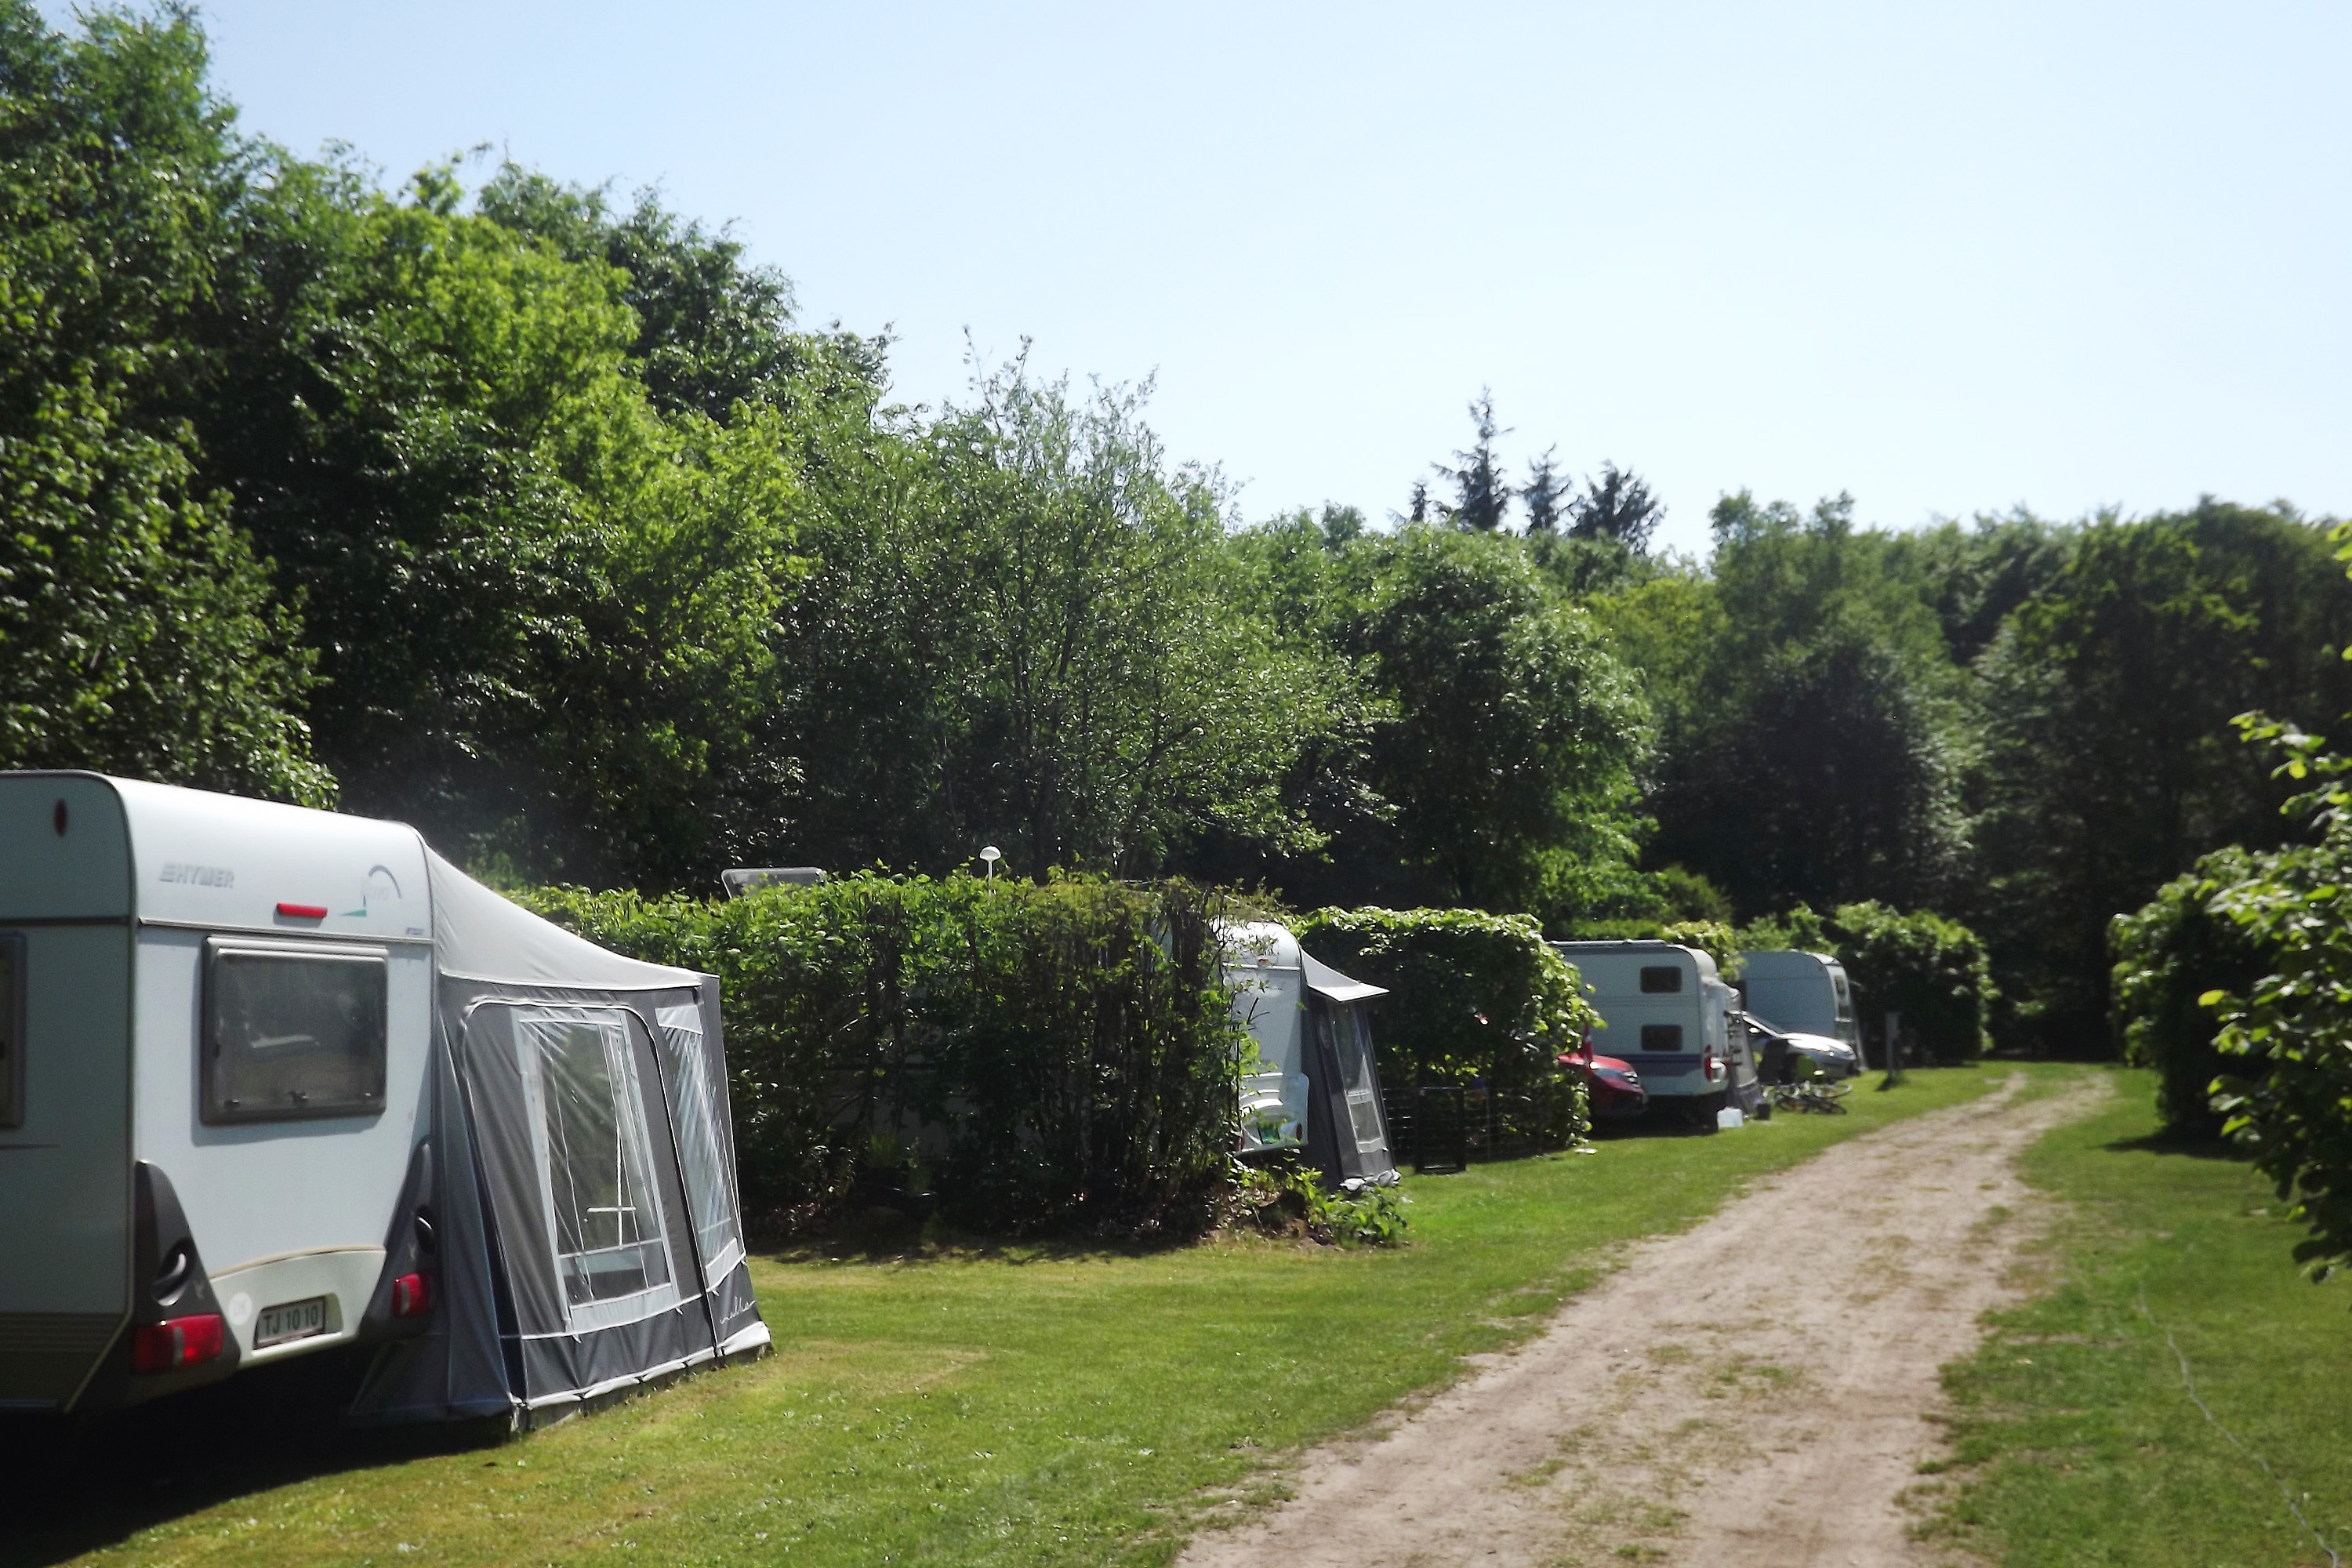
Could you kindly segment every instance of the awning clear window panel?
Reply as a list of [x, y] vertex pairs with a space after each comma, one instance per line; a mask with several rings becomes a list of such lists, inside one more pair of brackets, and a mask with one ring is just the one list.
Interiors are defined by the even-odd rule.
[[666, 1073], [688, 1205], [691, 1210], [708, 1285], [716, 1283], [744, 1254], [737, 1222], [738, 1205], [723, 1121], [724, 1092], [703, 1030], [699, 1007], [688, 1005], [660, 1006], [656, 1018], [663, 1038]]
[[1317, 1009], [1317, 1032], [1337, 1063], [1350, 1121], [1350, 1132], [1359, 1152], [1385, 1149], [1370, 1038], [1360, 1007], [1353, 1004], [1326, 1004]]
[[651, 1176], [651, 1150], [625, 1012], [581, 1009], [567, 1013], [525, 1013], [517, 1019], [516, 1037], [523, 1074], [538, 1102], [533, 1129], [558, 1268], [568, 1310], [635, 1297], [671, 1285], [673, 1276], [658, 1196]]

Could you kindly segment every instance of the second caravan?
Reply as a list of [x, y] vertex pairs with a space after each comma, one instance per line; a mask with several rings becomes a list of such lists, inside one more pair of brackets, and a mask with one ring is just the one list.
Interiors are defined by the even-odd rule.
[[1637, 1072], [1653, 1103], [1670, 1105], [1692, 1119], [1710, 1121], [1727, 1105], [1752, 1111], [1760, 1090], [1744, 1037], [1728, 1028], [1727, 1015], [1737, 1007], [1737, 993], [1719, 977], [1713, 959], [1703, 951], [1658, 941], [1557, 941], [1550, 945], [1575, 966], [1592, 989], [1591, 1002], [1607, 1026], [1594, 1040], [1595, 1049], [1627, 1061]]
[[1746, 994], [1746, 1011], [1783, 1031], [1826, 1037], [1842, 1043], [1853, 1052], [1853, 1072], [1861, 1070], [1861, 1045], [1852, 984], [1842, 963], [1832, 956], [1794, 950], [1766, 950], [1742, 952], [1741, 985]]

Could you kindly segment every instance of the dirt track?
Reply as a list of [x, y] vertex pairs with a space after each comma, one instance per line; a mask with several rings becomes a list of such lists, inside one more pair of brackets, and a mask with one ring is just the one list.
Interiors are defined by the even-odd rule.
[[2034, 1224], [2034, 1198], [2013, 1173], [2014, 1156], [2044, 1130], [2085, 1111], [2105, 1086], [2089, 1082], [2063, 1097], [2019, 1104], [2015, 1079], [1997, 1094], [1850, 1141], [1771, 1179], [1690, 1231], [1634, 1247], [1622, 1268], [1566, 1305], [1544, 1336], [1381, 1431], [1304, 1456], [1293, 1500], [1249, 1528], [1203, 1536], [1180, 1559], [1180, 1568], [1373, 1568], [1377, 1565], [1678, 1563], [1768, 1568], [1929, 1563], [1939, 1555], [1911, 1542], [1903, 1495], [1942, 1444], [1927, 1415], [1938, 1402], [1937, 1367], [1976, 1345], [1979, 1313], [2008, 1299], [2007, 1265]]

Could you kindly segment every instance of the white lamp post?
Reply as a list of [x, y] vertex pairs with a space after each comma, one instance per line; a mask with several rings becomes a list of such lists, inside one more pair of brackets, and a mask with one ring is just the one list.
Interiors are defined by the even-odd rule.
[[983, 847], [981, 853], [981, 858], [987, 866], [989, 882], [992, 887], [993, 877], [997, 863], [1002, 858], [1002, 854], [997, 847], [991, 845]]

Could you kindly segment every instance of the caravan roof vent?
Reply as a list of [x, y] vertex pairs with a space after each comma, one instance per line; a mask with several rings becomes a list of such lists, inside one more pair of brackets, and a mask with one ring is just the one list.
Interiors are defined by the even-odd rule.
[[826, 872], [815, 867], [732, 868], [722, 872], [721, 879], [729, 897], [735, 897], [755, 889], [778, 886], [814, 886], [826, 881]]

